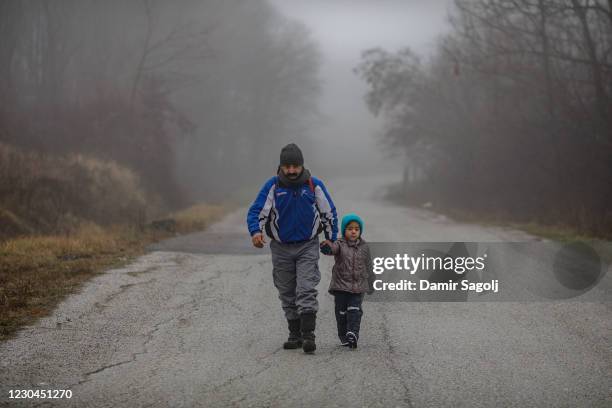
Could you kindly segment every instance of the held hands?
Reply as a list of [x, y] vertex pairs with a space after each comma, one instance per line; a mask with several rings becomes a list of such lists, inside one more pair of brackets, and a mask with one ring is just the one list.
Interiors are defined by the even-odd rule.
[[323, 253], [325, 255], [332, 255], [331, 241], [327, 240], [324, 240], [320, 245], [320, 249], [322, 254]]
[[252, 236], [252, 245], [258, 248], [263, 248], [265, 243], [266, 242], [262, 233], [260, 232], [261, 233], [257, 233]]

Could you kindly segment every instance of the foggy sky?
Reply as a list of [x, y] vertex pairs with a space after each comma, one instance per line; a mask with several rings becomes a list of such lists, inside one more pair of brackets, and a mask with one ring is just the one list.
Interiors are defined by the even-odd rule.
[[374, 47], [383, 47], [391, 52], [407, 46], [425, 56], [433, 52], [437, 37], [448, 28], [447, 16], [453, 0], [270, 0], [284, 15], [301, 21], [311, 29], [313, 38], [320, 45], [323, 56], [321, 71], [323, 93], [320, 102], [320, 111], [327, 118], [320, 127], [313, 131], [316, 152], [305, 151], [306, 164], [313, 166], [313, 173], [328, 177], [333, 174], [353, 174], [384, 170], [392, 172], [402, 172], [401, 163], [387, 161], [377, 144], [382, 127], [382, 121], [375, 119], [368, 111], [363, 101], [363, 97], [367, 90], [366, 86], [351, 70], [359, 63], [362, 50]]

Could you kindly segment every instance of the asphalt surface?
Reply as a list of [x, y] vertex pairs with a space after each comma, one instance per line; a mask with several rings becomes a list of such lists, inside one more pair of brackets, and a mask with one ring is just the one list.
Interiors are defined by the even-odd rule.
[[[124, 268], [111, 270], [91, 280], [80, 293], [67, 298], [52, 315], [21, 331], [16, 338], [0, 344], [0, 406], [150, 407], [259, 406], [489, 407], [612, 407], [612, 302], [608, 273], [595, 301], [437, 303], [365, 302], [359, 349], [352, 351], [337, 346], [332, 297], [327, 293], [332, 259], [321, 258], [320, 308], [317, 332], [317, 352], [307, 356], [300, 350], [281, 350], [287, 328], [272, 281], [269, 249], [252, 249], [245, 227], [245, 210], [240, 210], [202, 233], [171, 239], [151, 247], [149, 252]], [[425, 210], [405, 208], [380, 200], [382, 180], [330, 180], [327, 185], [341, 213], [358, 211], [366, 221], [365, 236], [372, 241], [537, 241], [532, 236], [513, 230], [456, 223]], [[70, 389], [71, 399], [9, 399], [9, 389]]]

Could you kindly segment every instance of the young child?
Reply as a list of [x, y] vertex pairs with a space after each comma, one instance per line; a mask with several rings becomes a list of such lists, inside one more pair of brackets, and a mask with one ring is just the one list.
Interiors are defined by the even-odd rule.
[[327, 255], [334, 255], [335, 259], [329, 291], [335, 298], [335, 313], [339, 338], [342, 346], [346, 346], [355, 349], [359, 338], [360, 324], [363, 313], [362, 308], [362, 301], [365, 293], [372, 293], [372, 283], [374, 279], [370, 251], [366, 241], [362, 238], [364, 223], [358, 215], [352, 213], [344, 216], [341, 223], [341, 238], [333, 243], [327, 240], [321, 243], [321, 251]]

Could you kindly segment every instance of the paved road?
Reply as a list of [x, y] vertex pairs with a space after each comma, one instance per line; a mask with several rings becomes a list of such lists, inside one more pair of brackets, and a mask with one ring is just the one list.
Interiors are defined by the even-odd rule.
[[[286, 336], [283, 318], [272, 281], [269, 251], [250, 248], [244, 225], [244, 211], [240, 211], [205, 232], [164, 241], [125, 268], [112, 270], [90, 281], [81, 292], [62, 303], [53, 315], [22, 331], [18, 337], [0, 345], [0, 405], [12, 406], [179, 407], [208, 406], [345, 406], [416, 407], [449, 406], [483, 407], [570, 406], [612, 406], [612, 307], [610, 301], [522, 303], [516, 302], [482, 303], [366, 303], [359, 350], [351, 351], [338, 347], [334, 332], [333, 299], [325, 292], [330, 276], [330, 258], [321, 259], [320, 309], [316, 355], [308, 356], [297, 350], [286, 351], [279, 348]], [[380, 180], [356, 180], [329, 181], [328, 185], [341, 212], [358, 211], [366, 220], [366, 236], [373, 241], [480, 241], [535, 240], [524, 233], [505, 229], [459, 224], [423, 210], [405, 208], [378, 200]], [[71, 389], [74, 396], [68, 401], [9, 401], [8, 389]]]

